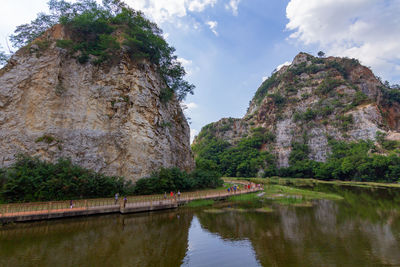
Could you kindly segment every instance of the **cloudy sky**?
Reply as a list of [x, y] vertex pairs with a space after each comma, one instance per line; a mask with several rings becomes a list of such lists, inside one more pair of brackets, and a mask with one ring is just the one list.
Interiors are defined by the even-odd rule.
[[[394, 0], [124, 0], [131, 6], [144, 12], [148, 18], [158, 23], [169, 43], [177, 49], [177, 54], [188, 72], [187, 79], [196, 85], [195, 95], [187, 97], [185, 101], [188, 108], [186, 112], [191, 119], [192, 134], [196, 134], [205, 125], [224, 117], [242, 117], [245, 113], [249, 102], [260, 84], [277, 66], [291, 61], [298, 52], [302, 51], [315, 54], [322, 49], [327, 55], [344, 56], [357, 58], [365, 65], [371, 67], [375, 74], [392, 83], [400, 83], [400, 15], [400, 0]], [[14, 30], [16, 26], [28, 22], [36, 17], [38, 12], [47, 10], [46, 0], [3, 0], [0, 12], [0, 44], [7, 49], [6, 39]]]

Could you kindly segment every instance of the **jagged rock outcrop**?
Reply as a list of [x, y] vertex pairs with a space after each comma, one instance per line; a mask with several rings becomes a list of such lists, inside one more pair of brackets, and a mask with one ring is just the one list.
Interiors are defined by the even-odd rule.
[[160, 101], [160, 91], [165, 85], [153, 66], [145, 62], [134, 62], [127, 56], [121, 56], [117, 63], [106, 65], [81, 64], [65, 50], [57, 47], [55, 40], [65, 38], [66, 33], [62, 26], [58, 25], [49, 30], [39, 39], [18, 51], [4, 68], [0, 70], [0, 166], [8, 166], [14, 162], [16, 153], [25, 153], [52, 161], [62, 157], [71, 158], [73, 162], [90, 169], [109, 175], [118, 175], [135, 180], [163, 167], [176, 166], [189, 171], [194, 165], [190, 148], [189, 127], [178, 101], [174, 98], [166, 103]]
[[[273, 152], [276, 157], [278, 167], [289, 167], [289, 158], [294, 142], [305, 143], [310, 149], [309, 158], [318, 161], [325, 161], [330, 151], [328, 143], [329, 138], [346, 141], [367, 140], [376, 140], [377, 133], [381, 132], [388, 140], [400, 140], [400, 105], [398, 100], [392, 100], [390, 89], [385, 87], [369, 68], [363, 66], [355, 59], [331, 57], [325, 58], [317, 58], [305, 53], [300, 53], [294, 59], [291, 65], [283, 67], [275, 73], [260, 86], [251, 102], [246, 115], [241, 119], [225, 118], [204, 127], [193, 143], [202, 142], [203, 137], [208, 133], [217, 138], [235, 144], [244, 137], [250, 135], [252, 129], [261, 127], [274, 135], [274, 141], [261, 148]], [[400, 96], [400, 92], [395, 94]]]

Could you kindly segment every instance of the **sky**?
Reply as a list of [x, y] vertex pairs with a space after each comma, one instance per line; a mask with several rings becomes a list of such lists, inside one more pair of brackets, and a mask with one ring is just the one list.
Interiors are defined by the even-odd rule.
[[[143, 11], [147, 18], [157, 23], [162, 30], [168, 43], [176, 48], [176, 53], [187, 72], [186, 79], [196, 86], [195, 95], [189, 95], [185, 100], [186, 114], [190, 122], [192, 139], [207, 124], [225, 117], [239, 118], [244, 116], [250, 101], [263, 80], [269, 76], [274, 69], [281, 65], [290, 63], [299, 52], [305, 52], [315, 55], [321, 50], [328, 56], [345, 56], [359, 59], [361, 63], [371, 68], [377, 76], [392, 83], [400, 83], [400, 15], [400, 0], [125, 0], [126, 3], [135, 9]], [[47, 0], [2, 0], [2, 8], [0, 12], [0, 45], [7, 51], [7, 38], [18, 25], [30, 22], [38, 13], [47, 11]]]

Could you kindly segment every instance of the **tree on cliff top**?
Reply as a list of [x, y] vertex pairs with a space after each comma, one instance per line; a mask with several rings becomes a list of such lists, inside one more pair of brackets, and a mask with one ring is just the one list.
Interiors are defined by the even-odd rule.
[[[183, 100], [188, 93], [193, 94], [194, 86], [183, 79], [186, 72], [174, 53], [175, 49], [169, 45], [162, 36], [162, 30], [154, 23], [145, 18], [141, 12], [133, 10], [120, 0], [103, 0], [101, 5], [94, 0], [82, 0], [72, 3], [62, 0], [50, 0], [48, 3], [51, 14], [40, 13], [31, 23], [18, 26], [10, 39], [15, 47], [21, 47], [27, 45], [40, 36], [48, 29], [57, 24], [63, 24], [69, 32], [72, 40], [58, 40], [57, 45], [72, 52], [72, 54], [78, 54], [77, 60], [83, 64], [89, 61], [94, 64], [100, 64], [104, 62], [110, 62], [118, 56], [121, 48], [134, 60], [145, 59], [156, 65], [161, 76], [169, 89], [175, 92], [179, 100]], [[120, 45], [115, 35], [117, 30], [122, 34], [124, 40]]]
[[0, 51], [0, 65], [2, 65], [6, 63], [8, 59], [8, 56], [4, 53], [6, 52]]

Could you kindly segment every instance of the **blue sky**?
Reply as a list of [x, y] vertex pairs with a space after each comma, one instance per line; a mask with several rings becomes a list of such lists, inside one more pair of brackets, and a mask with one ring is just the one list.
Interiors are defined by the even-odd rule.
[[[187, 79], [196, 85], [195, 95], [187, 97], [185, 101], [188, 108], [185, 112], [191, 119], [192, 135], [196, 134], [204, 125], [225, 117], [242, 117], [245, 113], [249, 102], [264, 78], [268, 76], [280, 64], [292, 61], [293, 57], [301, 51], [308, 52], [315, 55], [320, 49], [328, 55], [356, 57], [364, 64], [371, 67], [375, 74], [392, 83], [400, 83], [400, 1], [396, 0], [210, 0], [125, 0], [133, 8], [142, 10], [148, 18], [158, 23], [163, 30], [167, 41], [177, 49], [176, 53], [188, 72]], [[38, 12], [47, 10], [46, 0], [7, 0], [2, 6], [0, 13], [0, 44], [5, 48], [7, 35], [11, 34], [17, 25], [26, 23], [35, 18]]]

